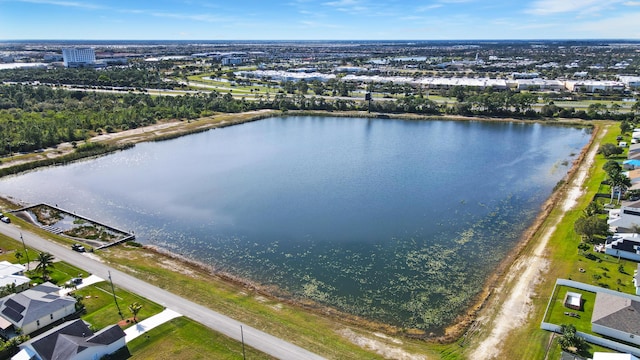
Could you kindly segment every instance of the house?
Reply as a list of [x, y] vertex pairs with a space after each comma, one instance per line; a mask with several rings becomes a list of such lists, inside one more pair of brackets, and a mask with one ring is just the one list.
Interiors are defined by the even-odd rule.
[[640, 160], [636, 159], [631, 159], [629, 160], [625, 160], [622, 165], [623, 169], [627, 170], [631, 170], [640, 169]]
[[3, 288], [7, 286], [14, 285], [17, 293], [18, 292], [25, 290], [29, 287], [30, 281], [28, 277], [24, 276], [25, 266], [18, 264], [14, 264], [7, 261], [0, 261], [0, 288]]
[[[630, 159], [639, 159], [640, 157], [640, 143], [634, 143], [636, 144], [631, 144], [628, 149], [628, 153], [627, 158]], [[634, 134], [633, 138], [638, 140], [636, 140], [636, 141], [640, 140], [640, 137], [636, 137]], [[640, 136], [640, 133], [637, 134]]]
[[592, 326], [592, 331], [599, 334], [629, 343], [640, 345], [640, 301], [635, 300], [627, 296], [622, 296], [601, 292], [597, 292], [591, 320]]
[[581, 310], [582, 308], [582, 294], [577, 293], [573, 292], [567, 292], [564, 299], [564, 306], [571, 309], [577, 310]]
[[634, 277], [633, 281], [634, 285], [636, 288], [636, 295], [640, 295], [640, 264], [638, 264], [636, 270], [634, 270]]
[[611, 256], [623, 258], [635, 261], [640, 261], [640, 235], [633, 233], [628, 233], [624, 234], [616, 234], [607, 238], [605, 245], [605, 254], [611, 255]]
[[125, 339], [125, 332], [117, 325], [112, 325], [96, 333], [92, 331], [87, 323], [80, 319], [66, 322], [20, 345], [21, 351], [11, 359], [13, 360], [26, 359], [31, 359], [52, 360], [56, 359], [75, 360], [86, 360], [101, 359], [106, 355], [111, 354], [126, 346]]
[[593, 359], [594, 360], [640, 360], [636, 357], [630, 354], [618, 353], [617, 353], [616, 353], [594, 352]]
[[625, 174], [630, 180], [632, 184], [638, 184], [636, 183], [640, 182], [640, 169], [636, 169], [626, 172]]
[[623, 232], [626, 230], [631, 230], [636, 226], [640, 226], [640, 208], [629, 207], [627, 206], [623, 206], [619, 209], [614, 209], [610, 210], [607, 222], [610, 228], [614, 232]]
[[27, 335], [46, 326], [75, 313], [76, 300], [70, 296], [61, 296], [58, 293], [61, 288], [51, 283], [47, 282], [19, 293], [9, 295], [0, 299], [0, 335], [6, 338], [10, 338], [15, 336], [16, 329], [21, 329], [22, 334]]

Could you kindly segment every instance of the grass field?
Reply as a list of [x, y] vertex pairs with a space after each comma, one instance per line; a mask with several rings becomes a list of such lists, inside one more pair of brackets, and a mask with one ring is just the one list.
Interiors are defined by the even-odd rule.
[[[133, 354], [132, 359], [148, 360], [201, 359], [243, 359], [243, 353], [242, 344], [221, 334], [212, 331], [195, 322], [184, 317], [180, 317], [151, 330], [146, 335], [138, 337], [128, 344], [129, 351]], [[247, 359], [273, 359], [273, 358], [250, 347], [245, 346], [244, 353]]]

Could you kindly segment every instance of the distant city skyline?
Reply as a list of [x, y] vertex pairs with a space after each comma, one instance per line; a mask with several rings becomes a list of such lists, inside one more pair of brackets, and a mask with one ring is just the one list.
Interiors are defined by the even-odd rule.
[[533, 39], [640, 39], [640, 1], [610, 0], [391, 0], [384, 1], [362, 0], [262, 0], [228, 1], [182, 0], [141, 0], [133, 1], [111, 0], [0, 0], [0, 40], [62, 40], [66, 39], [89, 40], [432, 40]]

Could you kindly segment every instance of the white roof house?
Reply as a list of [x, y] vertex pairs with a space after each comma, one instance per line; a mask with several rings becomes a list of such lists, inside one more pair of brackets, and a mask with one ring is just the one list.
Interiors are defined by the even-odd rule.
[[0, 288], [5, 287], [12, 284], [15, 285], [17, 290], [21, 291], [28, 288], [30, 282], [29, 278], [23, 275], [25, 268], [23, 265], [18, 264], [14, 264], [7, 261], [0, 261]]
[[639, 360], [638, 358], [630, 354], [616, 353], [594, 352], [593, 359], [594, 360]]

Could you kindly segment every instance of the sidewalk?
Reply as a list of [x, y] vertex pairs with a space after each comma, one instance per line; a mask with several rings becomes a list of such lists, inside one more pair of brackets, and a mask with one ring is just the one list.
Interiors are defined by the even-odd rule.
[[124, 330], [126, 335], [125, 340], [127, 343], [148, 331], [166, 322], [178, 317], [183, 316], [175, 311], [169, 309], [165, 309], [164, 311], [138, 323]]

